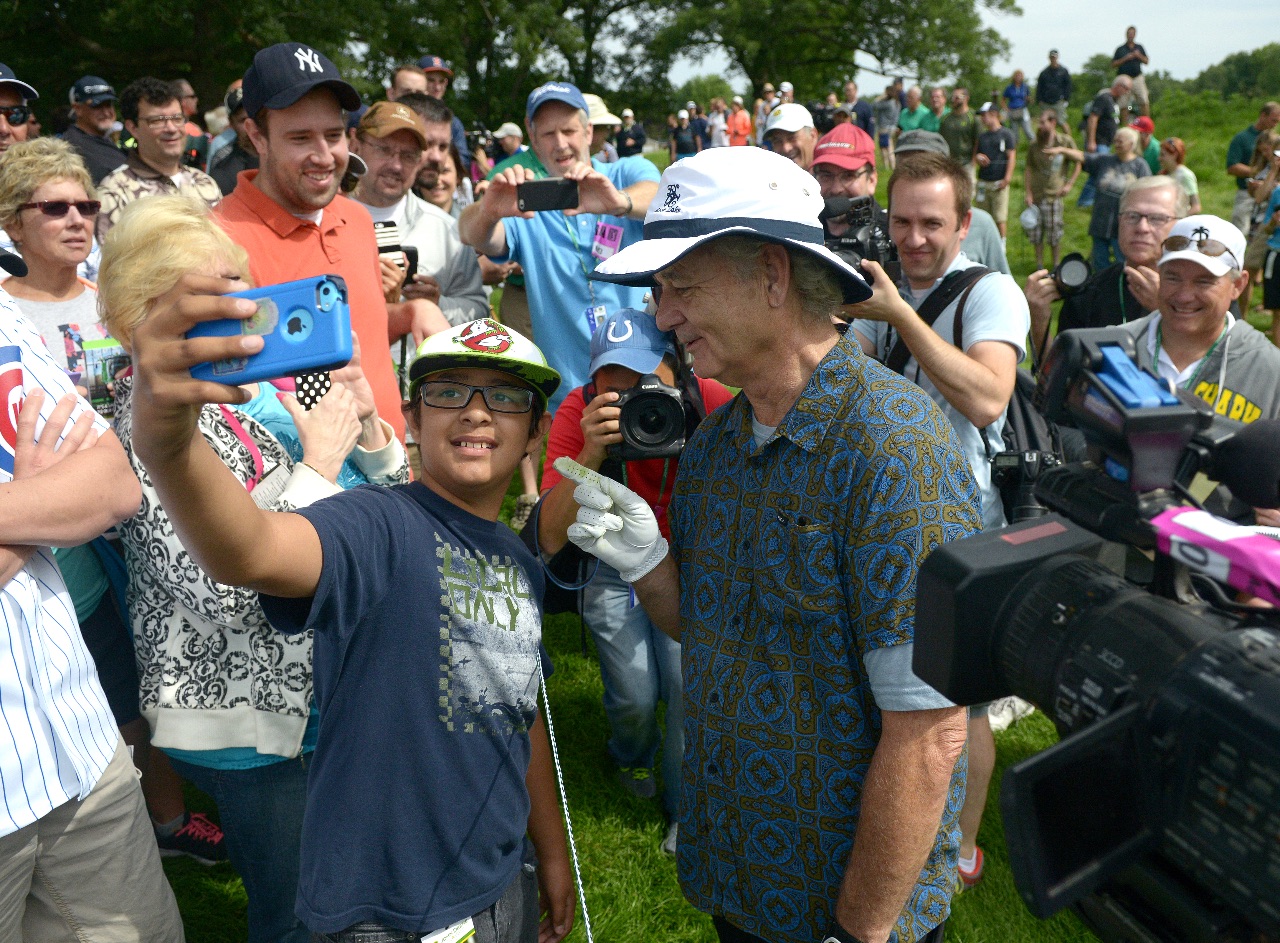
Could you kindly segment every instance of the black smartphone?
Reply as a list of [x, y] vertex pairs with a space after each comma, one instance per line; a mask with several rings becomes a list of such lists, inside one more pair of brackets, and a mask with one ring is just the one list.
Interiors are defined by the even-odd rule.
[[523, 212], [535, 212], [576, 208], [579, 204], [579, 191], [577, 181], [560, 178], [550, 178], [517, 184], [517, 199], [519, 209]]

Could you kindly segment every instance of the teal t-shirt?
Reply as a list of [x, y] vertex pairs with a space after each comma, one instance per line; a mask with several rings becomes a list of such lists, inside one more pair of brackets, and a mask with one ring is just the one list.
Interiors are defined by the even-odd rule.
[[933, 117], [931, 110], [922, 104], [913, 110], [903, 109], [900, 113], [898, 120], [898, 128], [903, 132], [920, 129], [929, 130], [923, 126], [924, 119]]
[[107, 575], [96, 553], [90, 544], [83, 544], [75, 547], [54, 549], [55, 558], [73, 603], [78, 623], [83, 623], [96, 611], [110, 585]]

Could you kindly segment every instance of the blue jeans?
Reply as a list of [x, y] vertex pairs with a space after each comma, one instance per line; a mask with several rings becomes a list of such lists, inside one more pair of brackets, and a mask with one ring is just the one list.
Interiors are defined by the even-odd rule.
[[663, 805], [670, 817], [677, 813], [681, 765], [684, 747], [680, 645], [656, 627], [633, 597], [630, 588], [613, 568], [601, 564], [596, 575], [584, 591], [584, 616], [596, 643], [604, 689], [604, 706], [610, 726], [609, 753], [620, 766], [652, 768], [660, 737], [656, 711], [660, 699], [666, 703], [665, 734], [663, 741]]
[[[1093, 206], [1096, 195], [1096, 189], [1091, 175], [1087, 175], [1085, 184], [1083, 186], [1077, 201], [1077, 206], [1084, 208]], [[1105, 154], [1110, 153], [1110, 149], [1109, 145], [1097, 144], [1096, 154]]]
[[[538, 888], [535, 865], [526, 862], [497, 902], [472, 917], [475, 928], [474, 943], [536, 943], [538, 936], [539, 913]], [[335, 933], [312, 934], [311, 943], [416, 943], [425, 934], [399, 930], [374, 922], [364, 922]]]
[[310, 755], [247, 770], [223, 770], [200, 766], [170, 758], [175, 770], [216, 801], [230, 862], [241, 877], [248, 897], [248, 943], [308, 943], [308, 931], [294, 914], [299, 876], [299, 853]]
[[1095, 272], [1112, 265], [1112, 255], [1114, 255], [1114, 261], [1123, 264], [1125, 260], [1117, 238], [1101, 239], [1095, 237], [1092, 241], [1092, 256], [1091, 263]]

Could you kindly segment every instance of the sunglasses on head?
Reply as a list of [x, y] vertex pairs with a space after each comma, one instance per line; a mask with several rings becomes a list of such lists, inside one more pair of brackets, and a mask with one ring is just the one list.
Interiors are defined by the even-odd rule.
[[1225, 255], [1229, 256], [1235, 264], [1235, 268], [1241, 268], [1240, 263], [1231, 250], [1223, 243], [1217, 240], [1206, 237], [1200, 238], [1193, 238], [1179, 235], [1169, 237], [1162, 243], [1162, 247], [1165, 251], [1176, 252], [1192, 248], [1204, 255], [1214, 257]]
[[44, 215], [55, 218], [60, 218], [66, 216], [73, 205], [82, 217], [92, 217], [97, 215], [101, 208], [101, 202], [96, 200], [80, 200], [76, 201], [56, 200], [29, 202], [18, 206], [17, 210], [39, 209]]
[[0, 115], [4, 116], [7, 121], [10, 125], [15, 125], [24, 124], [29, 120], [31, 113], [31, 109], [25, 105], [19, 105], [17, 106], [8, 106], [0, 107]]

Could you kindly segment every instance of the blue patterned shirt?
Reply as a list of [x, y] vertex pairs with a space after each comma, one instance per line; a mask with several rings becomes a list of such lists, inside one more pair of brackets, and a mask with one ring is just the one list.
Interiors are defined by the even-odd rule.
[[[678, 866], [683, 891], [691, 903], [773, 943], [813, 943], [828, 927], [856, 830], [863, 784], [882, 726], [863, 660], [868, 651], [913, 641], [915, 579], [921, 562], [937, 545], [981, 530], [978, 495], [968, 463], [948, 420], [922, 390], [864, 356], [851, 336], [837, 344], [821, 362], [802, 395], [763, 447], [753, 443], [750, 406], [742, 395], [704, 420], [683, 455], [670, 509], [674, 551], [680, 574], [685, 694], [685, 735]], [[911, 943], [946, 918], [953, 890], [966, 765], [962, 759], [952, 778], [943, 820], [930, 858], [896, 925], [897, 943]]]

